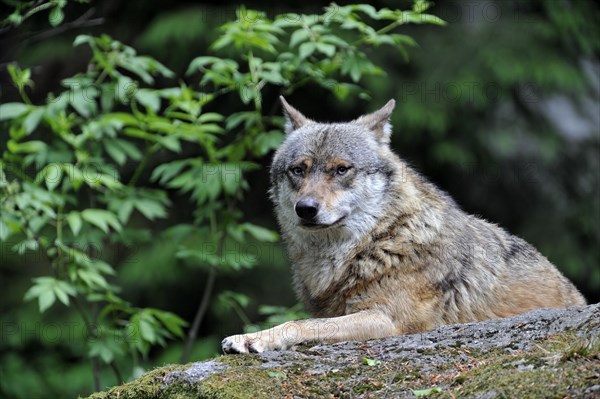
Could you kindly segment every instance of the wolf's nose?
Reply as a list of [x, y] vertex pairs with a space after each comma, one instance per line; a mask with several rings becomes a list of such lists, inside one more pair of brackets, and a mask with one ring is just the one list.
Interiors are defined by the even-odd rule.
[[313, 199], [303, 199], [297, 202], [295, 206], [295, 210], [297, 215], [301, 218], [305, 220], [310, 220], [314, 219], [318, 212], [319, 204]]

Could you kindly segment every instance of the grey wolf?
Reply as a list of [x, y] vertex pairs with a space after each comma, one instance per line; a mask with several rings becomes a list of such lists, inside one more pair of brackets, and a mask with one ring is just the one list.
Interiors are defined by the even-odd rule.
[[286, 349], [304, 342], [322, 343], [380, 338], [429, 330], [441, 325], [505, 317], [540, 308], [556, 308], [585, 305], [586, 301], [574, 286], [549, 261], [527, 242], [484, 220], [466, 213], [446, 194], [410, 167], [390, 149], [392, 129], [389, 120], [395, 105], [392, 99], [379, 110], [347, 123], [320, 123], [310, 120], [282, 99], [286, 121], [286, 139], [274, 155], [271, 170], [272, 187], [270, 193], [292, 265], [294, 286], [298, 296], [315, 318], [290, 322], [256, 333], [236, 335], [223, 339], [222, 348], [225, 353], [243, 353]]

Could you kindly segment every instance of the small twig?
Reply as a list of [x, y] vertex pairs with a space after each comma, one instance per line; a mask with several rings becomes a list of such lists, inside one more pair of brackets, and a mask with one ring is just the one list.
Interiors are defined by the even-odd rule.
[[86, 329], [91, 327], [91, 324], [89, 319], [77, 297], [74, 297], [73, 300], [75, 307], [84, 321]]
[[[104, 18], [89, 19], [95, 11], [95, 8], [91, 8], [78, 18], [71, 22], [65, 23], [57, 27], [35, 34], [28, 36], [28, 32], [14, 37], [16, 44], [9, 51], [5, 51], [5, 56], [1, 59], [10, 59], [8, 54], [12, 54], [16, 48], [27, 46], [32, 42], [40, 41], [59, 34], [71, 29], [97, 26], [103, 24], [105, 20]], [[11, 25], [0, 29], [0, 35], [6, 33], [9, 29], [15, 27]]]
[[183, 353], [181, 359], [181, 363], [187, 363], [189, 358], [192, 346], [196, 338], [204, 316], [208, 307], [208, 306], [216, 278], [216, 267], [211, 267], [204, 289], [203, 296], [196, 313], [192, 326], [189, 331], [187, 336]]
[[103, 24], [106, 19], [102, 18], [88, 19], [96, 12], [95, 8], [90, 8], [83, 14], [75, 20], [67, 23], [62, 24], [52, 29], [34, 35], [25, 40], [28, 42], [33, 42], [43, 40], [53, 36], [55, 36], [73, 28], [88, 27], [97, 26]]
[[93, 373], [94, 389], [95, 392], [99, 392], [101, 388], [100, 377], [100, 365], [98, 359], [94, 356], [91, 360]]
[[23, 16], [20, 23], [18, 24], [10, 23], [0, 29], [0, 34], [2, 34], [16, 27], [21, 24], [24, 20], [30, 17], [34, 12], [41, 11], [40, 7], [42, 7], [46, 8], [52, 5], [51, 3], [43, 4], [43, 0], [37, 0]]
[[[380, 35], [385, 34], [404, 23], [405, 22], [401, 20], [397, 20], [393, 22], [380, 29], [375, 32], [376, 35]], [[370, 38], [367, 36], [363, 36], [363, 37], [357, 40], [352, 43], [353, 46], [358, 46], [362, 44], [368, 40]]]
[[36, 13], [52, 7], [55, 5], [50, 2], [44, 4], [40, 4], [44, 2], [40, 1], [37, 1], [23, 16], [22, 20], [24, 21]]
[[[93, 334], [96, 335], [95, 325], [91, 324], [90, 320], [84, 310], [77, 297], [76, 296], [73, 300], [76, 309], [84, 321], [86, 330], [94, 328]], [[100, 391], [100, 365], [97, 358], [93, 357], [91, 360], [92, 371], [95, 391]], [[94, 315], [94, 323], [95, 321], [96, 315]]]
[[[208, 277], [206, 281], [202, 298], [196, 313], [191, 327], [188, 333], [181, 359], [181, 363], [187, 363], [190, 355], [193, 343], [195, 340], [208, 307], [216, 278], [217, 271], [215, 266], [210, 268]], [[217, 246], [217, 254], [220, 258], [223, 254], [225, 234], [220, 234]], [[216, 228], [216, 221], [214, 215], [211, 218], [211, 229], [214, 235], [218, 234]]]
[[[92, 360], [92, 368], [94, 379], [96, 391], [100, 391], [100, 364], [97, 358], [93, 357]], [[94, 337], [97, 333], [96, 328], [97, 323], [98, 309], [98, 304], [93, 302], [92, 307], [92, 311], [93, 325], [89, 326], [94, 328]]]
[[120, 384], [124, 382], [122, 375], [118, 367], [114, 361], [110, 363], [110, 366], [114, 373], [117, 379], [117, 383]]
[[29, 97], [25, 91], [25, 90], [24, 86], [23, 88], [19, 88], [19, 93], [21, 96], [25, 104], [32, 105], [32, 103]]
[[136, 168], [130, 180], [126, 186], [133, 187], [141, 175], [148, 163], [152, 154], [156, 151], [155, 146], [150, 146], [146, 151], [142, 159]]

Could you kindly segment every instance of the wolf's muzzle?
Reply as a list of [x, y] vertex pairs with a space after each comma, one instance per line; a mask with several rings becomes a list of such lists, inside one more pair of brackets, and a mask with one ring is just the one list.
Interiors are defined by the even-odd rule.
[[298, 216], [302, 219], [308, 221], [313, 221], [317, 215], [319, 210], [319, 203], [310, 197], [306, 199], [302, 199], [297, 202], [295, 206], [295, 211]]

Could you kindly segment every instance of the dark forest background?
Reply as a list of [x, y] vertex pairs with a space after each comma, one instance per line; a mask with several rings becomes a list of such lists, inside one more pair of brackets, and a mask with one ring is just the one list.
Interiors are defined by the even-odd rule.
[[[406, 48], [408, 60], [396, 49], [383, 46], [365, 48], [365, 55], [386, 73], [365, 74], [360, 81], [368, 96], [352, 91], [346, 96], [312, 81], [289, 94], [288, 101], [313, 120], [346, 121], [380, 107], [392, 97], [398, 102], [392, 118], [394, 150], [419, 171], [452, 196], [464, 210], [494, 222], [531, 243], [575, 283], [591, 303], [600, 301], [600, 6], [593, 0], [488, 1], [439, 1], [426, 11], [446, 21], [447, 25], [407, 24], [397, 31], [413, 38], [419, 45]], [[32, 104], [43, 104], [49, 92], [60, 91], [61, 80], [86, 70], [91, 54], [89, 47], [72, 47], [76, 36], [84, 34], [96, 37], [105, 34], [157, 60], [175, 73], [169, 86], [185, 80], [194, 88], [200, 87], [199, 78], [185, 75], [193, 58], [216, 53], [209, 46], [223, 33], [216, 28], [236, 18], [237, 3], [178, 1], [122, 1], [67, 2], [62, 23], [53, 28], [48, 22], [48, 12], [39, 12], [18, 25], [5, 24], [0, 30], [0, 104], [20, 102], [19, 89], [10, 81], [9, 64], [29, 69], [34, 85], [25, 89]], [[0, 397], [70, 397], [94, 391], [92, 368], [98, 368], [102, 387], [119, 383], [109, 365], [99, 364], [100, 352], [90, 353], [72, 306], [58, 304], [41, 314], [37, 302], [22, 299], [36, 277], [48, 275], [49, 261], [35, 250], [21, 255], [12, 249], [21, 239], [15, 234], [0, 243]], [[192, 223], [201, 205], [185, 200], [170, 189], [168, 215], [153, 220], [133, 213], [134, 226], [150, 232], [126, 245], [114, 246], [109, 255], [100, 251], [98, 258], [109, 257], [116, 273], [108, 280], [121, 288], [119, 295], [135, 307], [161, 309], [177, 315], [191, 326], [210, 277], [210, 268], [176, 255], [180, 244], [177, 234], [166, 237], [163, 232], [177, 223]], [[248, 228], [251, 239], [237, 243], [256, 256], [253, 267], [233, 267], [216, 274], [207, 309], [188, 360], [201, 360], [218, 354], [220, 339], [249, 325], [303, 315], [292, 291], [288, 263], [279, 240], [272, 242], [270, 232]], [[243, 212], [242, 222], [277, 230], [268, 195], [268, 168], [272, 149], [252, 159], [260, 167], [246, 171], [247, 189], [235, 206]], [[149, 348], [135, 360], [115, 349], [115, 361], [125, 381], [154, 366], [180, 361], [185, 343], [173, 333], [175, 339]], [[266, 4], [262, 2], [245, 2], [245, 8], [263, 11], [269, 19], [283, 13], [322, 14], [324, 5], [314, 2]], [[137, 179], [148, 187], [158, 186], [151, 173], [160, 164], [201, 154], [197, 148], [182, 141], [179, 153], [161, 150]], [[264, 86], [261, 106], [276, 117], [281, 111], [277, 98], [282, 91], [276, 86]], [[241, 111], [240, 103], [224, 96], [209, 104], [210, 111], [226, 116]], [[8, 151], [9, 123], [0, 116], [0, 152]], [[118, 173], [127, 181], [136, 173], [136, 162], [121, 162]], [[413, 1], [377, 1], [375, 7], [410, 9]], [[0, 20], [14, 12], [16, 2], [4, 0]], [[157, 88], [166, 79], [157, 77]], [[227, 50], [235, 56], [235, 46]]]

